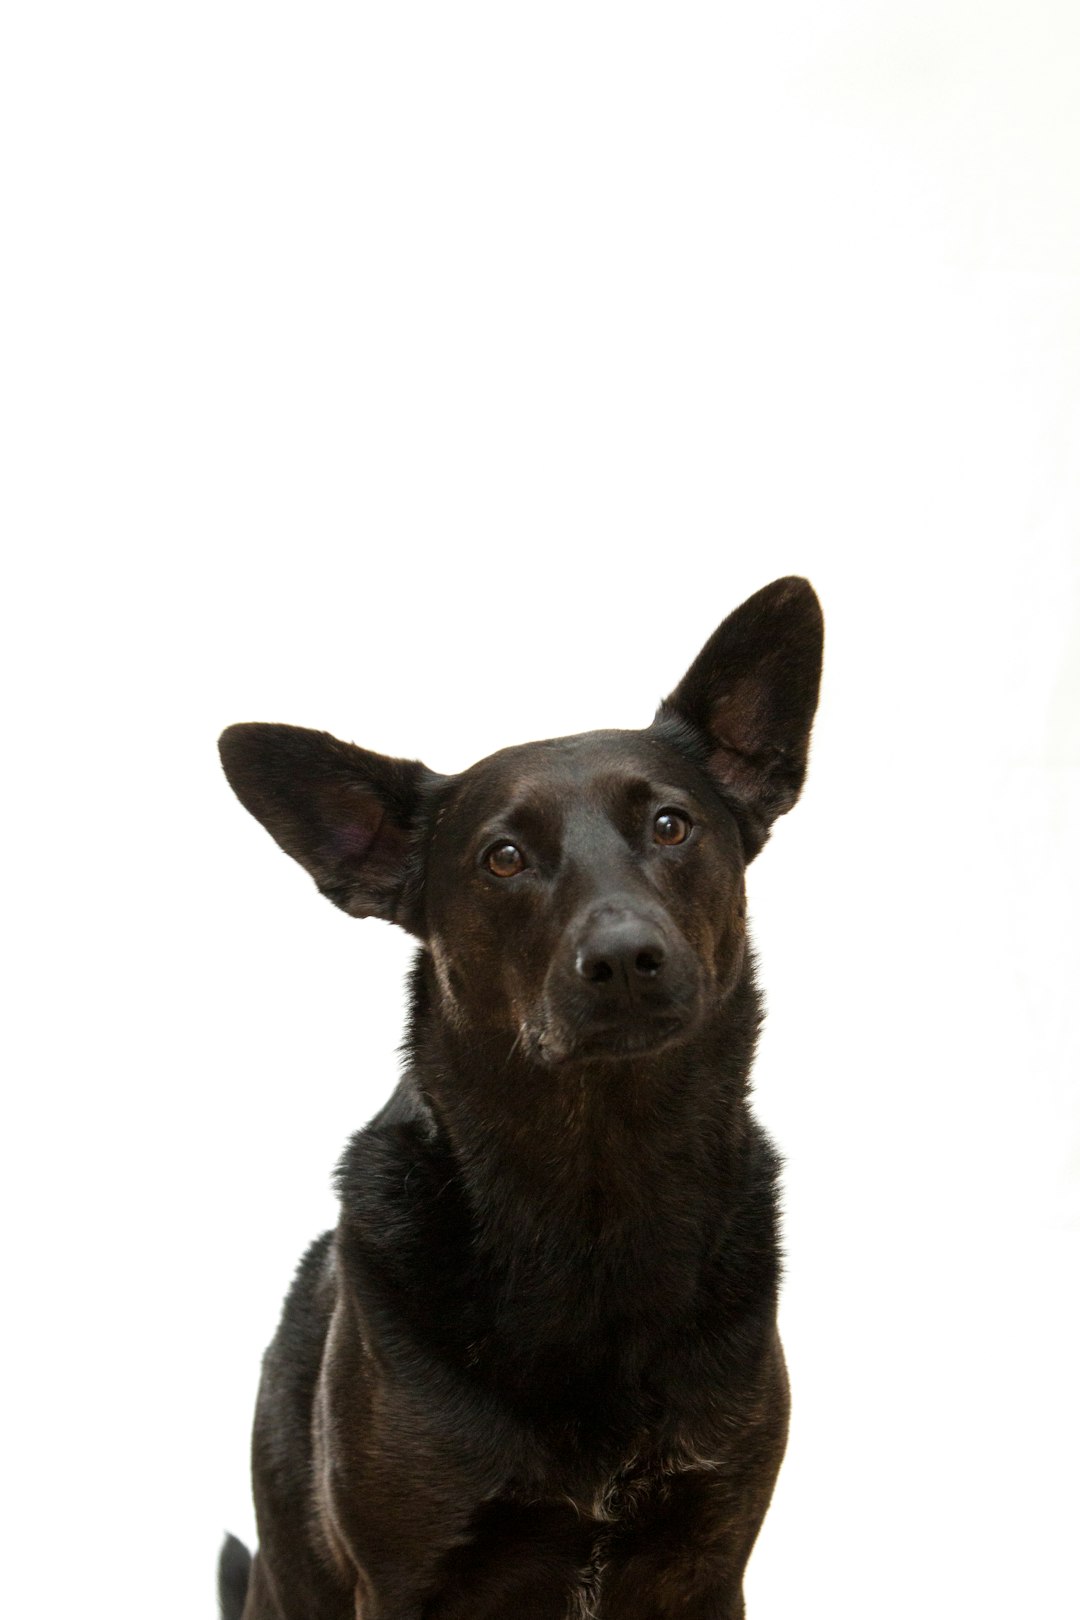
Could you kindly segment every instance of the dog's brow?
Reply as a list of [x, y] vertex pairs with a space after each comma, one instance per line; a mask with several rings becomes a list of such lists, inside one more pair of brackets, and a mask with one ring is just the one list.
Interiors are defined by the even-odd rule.
[[496, 832], [502, 829], [518, 831], [523, 835], [533, 837], [559, 830], [563, 821], [562, 808], [567, 796], [549, 792], [542, 794], [519, 791], [507, 797], [503, 809], [484, 818], [484, 829]]
[[594, 779], [590, 786], [590, 797], [595, 796], [608, 810], [628, 808], [635, 811], [642, 810], [658, 798], [687, 796], [684, 789], [677, 790], [652, 778], [641, 775], [629, 776], [623, 773], [611, 772]]
[[548, 830], [563, 820], [567, 811], [579, 805], [593, 804], [607, 811], [629, 805], [633, 808], [643, 807], [659, 795], [673, 794], [675, 790], [660, 787], [656, 782], [642, 775], [630, 776], [618, 769], [601, 772], [569, 772], [559, 779], [547, 778], [516, 782], [507, 796], [505, 807], [495, 819], [501, 819], [527, 830]]
[[605, 786], [606, 796], [617, 797], [635, 804], [647, 802], [655, 795], [655, 785], [651, 780], [641, 776], [629, 777], [613, 774], [608, 777]]

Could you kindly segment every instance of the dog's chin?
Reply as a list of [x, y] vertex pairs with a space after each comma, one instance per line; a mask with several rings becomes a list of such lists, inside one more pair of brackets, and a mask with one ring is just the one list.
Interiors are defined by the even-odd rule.
[[677, 1045], [690, 1034], [694, 1019], [672, 1014], [644, 1019], [626, 1020], [575, 1028], [571, 1033], [550, 1025], [535, 1034], [530, 1044], [535, 1058], [545, 1066], [559, 1068], [582, 1063], [612, 1062], [656, 1054]]

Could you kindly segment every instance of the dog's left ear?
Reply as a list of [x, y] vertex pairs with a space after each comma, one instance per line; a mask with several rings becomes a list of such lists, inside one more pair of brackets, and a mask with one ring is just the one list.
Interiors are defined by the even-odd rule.
[[724, 620], [660, 710], [658, 720], [674, 718], [688, 723], [705, 745], [709, 770], [742, 808], [748, 860], [760, 850], [776, 817], [788, 811], [798, 799], [805, 775], [811, 728], [817, 705], [822, 661], [823, 623], [820, 604], [809, 582], [799, 577], [785, 577], [759, 590]]
[[418, 934], [418, 876], [414, 842], [422, 802], [442, 779], [419, 762], [386, 757], [343, 742], [326, 733], [285, 725], [251, 723], [231, 726], [220, 737], [219, 748], [225, 775], [245, 808], [265, 826], [279, 845], [311, 874], [322, 894], [351, 916], [384, 918]]

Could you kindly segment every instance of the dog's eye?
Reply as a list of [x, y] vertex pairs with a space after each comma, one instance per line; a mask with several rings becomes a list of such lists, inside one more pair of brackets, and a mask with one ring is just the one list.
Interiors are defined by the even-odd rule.
[[692, 825], [690, 819], [680, 811], [672, 809], [666, 809], [658, 813], [654, 822], [654, 841], [660, 845], [671, 846], [683, 843], [689, 835]]
[[520, 849], [512, 843], [507, 842], [495, 845], [485, 856], [485, 864], [494, 875], [507, 878], [515, 876], [526, 868], [526, 860]]

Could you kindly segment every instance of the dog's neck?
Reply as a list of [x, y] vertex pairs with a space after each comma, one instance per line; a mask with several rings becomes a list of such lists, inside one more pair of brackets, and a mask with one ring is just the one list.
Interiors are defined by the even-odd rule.
[[587, 1260], [582, 1286], [617, 1273], [631, 1289], [669, 1288], [698, 1265], [702, 1252], [745, 1195], [745, 1151], [748, 1129], [747, 1080], [759, 1023], [759, 1002], [749, 964], [732, 992], [688, 1040], [651, 1055], [548, 1067], [530, 1060], [507, 1034], [463, 1029], [442, 1014], [437, 984], [421, 958], [416, 976], [411, 1037], [412, 1077], [425, 1099], [454, 1164], [473, 1219], [475, 1247], [510, 1281], [518, 1275], [523, 1286], [542, 1287], [546, 1259], [564, 1288], [568, 1262]]

